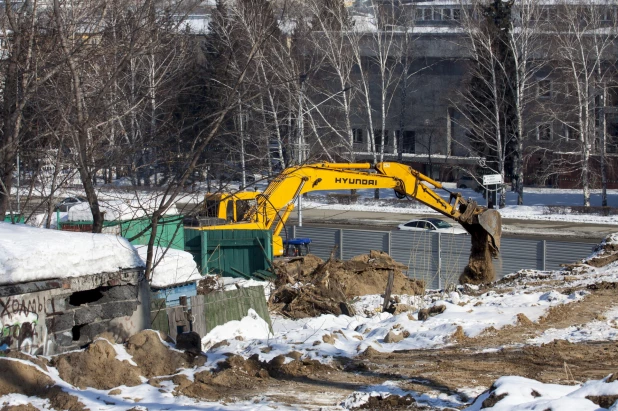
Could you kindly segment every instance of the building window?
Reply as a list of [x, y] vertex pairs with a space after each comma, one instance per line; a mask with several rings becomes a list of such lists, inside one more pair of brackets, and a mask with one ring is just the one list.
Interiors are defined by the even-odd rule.
[[423, 11], [423, 20], [428, 21], [429, 21], [433, 20], [432, 13], [432, 8], [424, 8]]
[[363, 143], [363, 129], [352, 129], [353, 137], [353, 142], [356, 143], [360, 144]]
[[451, 20], [452, 18], [452, 10], [449, 8], [445, 8], [441, 10], [441, 19], [444, 20]]
[[458, 21], [461, 19], [461, 10], [458, 8], [454, 8], [452, 11], [452, 19]]
[[544, 141], [551, 141], [552, 133], [551, 124], [541, 124], [537, 126], [537, 140]]
[[375, 145], [376, 150], [381, 150], [381, 147], [383, 143], [385, 147], [389, 145], [389, 130], [374, 129], [374, 133]]
[[546, 79], [542, 79], [544, 80], [539, 80], [537, 84], [537, 96], [541, 98], [550, 98], [551, 96], [551, 81]]
[[579, 128], [577, 124], [575, 123], [568, 123], [564, 125], [565, 129], [564, 133], [567, 140], [578, 140], [580, 136], [579, 132]]
[[401, 150], [402, 153], [415, 153], [415, 131], [409, 130], [403, 130], [403, 134], [401, 130], [397, 130], [395, 131], [397, 146], [398, 144], [397, 151]]
[[415, 12], [416, 14], [416, 15], [415, 19], [418, 21], [422, 21], [424, 18], [424, 9], [422, 8], [417, 8]]
[[601, 6], [600, 15], [600, 20], [604, 22], [610, 22], [614, 20], [614, 16], [615, 10], [614, 8], [606, 6]]

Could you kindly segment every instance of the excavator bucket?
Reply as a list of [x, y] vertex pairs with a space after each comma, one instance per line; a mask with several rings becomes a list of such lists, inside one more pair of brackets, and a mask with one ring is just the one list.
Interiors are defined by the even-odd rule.
[[475, 202], [469, 202], [466, 206], [461, 216], [460, 222], [471, 236], [471, 251], [468, 264], [459, 279], [460, 283], [479, 284], [487, 283], [495, 281], [495, 274], [492, 259], [498, 256], [500, 249], [500, 243], [502, 231], [501, 222], [501, 217], [498, 211], [477, 206]]
[[501, 217], [500, 213], [496, 210], [488, 209], [478, 215], [478, 220], [479, 224], [488, 234], [491, 238], [492, 242], [492, 245], [495, 250], [496, 254], [500, 251], [500, 243], [502, 231]]

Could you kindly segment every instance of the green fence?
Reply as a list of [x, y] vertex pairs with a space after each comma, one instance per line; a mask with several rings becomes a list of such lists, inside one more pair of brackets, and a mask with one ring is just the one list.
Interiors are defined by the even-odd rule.
[[[258, 315], [268, 323], [269, 326], [272, 330], [272, 326], [264, 293], [264, 288], [260, 286], [255, 286], [235, 290], [220, 292], [215, 292], [202, 296], [193, 297], [196, 305], [203, 303], [203, 309], [205, 320], [205, 333], [207, 333], [217, 326], [224, 324], [230, 321], [239, 320], [247, 316], [249, 308], [255, 310]], [[194, 306], [196, 311], [200, 308]]]
[[[238, 321], [247, 316], [249, 309], [253, 309], [261, 318], [265, 320], [272, 332], [272, 325], [264, 292], [264, 288], [260, 286], [256, 286], [227, 291], [215, 292], [205, 295], [190, 296], [190, 304], [186, 307], [179, 306], [173, 307], [166, 307], [164, 299], [151, 299], [151, 328], [164, 332], [175, 339], [179, 331], [177, 324], [180, 317], [192, 319], [191, 328], [202, 337], [217, 326], [222, 325], [230, 321]], [[190, 315], [182, 315], [189, 310], [191, 311]]]
[[[183, 218], [182, 214], [160, 218], [158, 225], [155, 246], [175, 248], [183, 251], [185, 241], [184, 237]], [[108, 227], [120, 226], [120, 236], [130, 239], [132, 244], [137, 245], [147, 245], [152, 231], [150, 218], [139, 218], [135, 219], [122, 221], [104, 221], [103, 226]], [[60, 222], [60, 229], [70, 231], [91, 231], [93, 222], [91, 221], [68, 221], [66, 222]]]
[[4, 222], [24, 223], [24, 217], [22, 214], [18, 214], [14, 213], [15, 214], [6, 214], [4, 218]]
[[[155, 245], [162, 247], [169, 247], [175, 249], [183, 250], [185, 241], [184, 236], [183, 219], [182, 215], [164, 217], [160, 219], [158, 224]], [[129, 220], [120, 223], [121, 229], [121, 235], [126, 238], [132, 239], [131, 243], [137, 245], [147, 245], [152, 231], [150, 219], [146, 218]]]

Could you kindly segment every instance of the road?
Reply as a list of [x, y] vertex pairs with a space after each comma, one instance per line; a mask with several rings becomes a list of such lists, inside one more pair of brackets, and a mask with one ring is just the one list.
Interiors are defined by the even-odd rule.
[[[598, 243], [607, 235], [618, 231], [618, 225], [612, 225], [588, 223], [577, 223], [561, 221], [548, 221], [503, 219], [503, 237], [511, 237], [537, 239], [558, 239], [562, 241], [570, 241]], [[387, 230], [396, 229], [397, 225], [412, 219], [427, 217], [437, 217], [433, 215], [423, 215], [354, 211], [308, 209], [303, 211], [303, 225], [317, 227], [346, 228], [372, 230]], [[287, 224], [298, 225], [297, 214], [293, 213]]]

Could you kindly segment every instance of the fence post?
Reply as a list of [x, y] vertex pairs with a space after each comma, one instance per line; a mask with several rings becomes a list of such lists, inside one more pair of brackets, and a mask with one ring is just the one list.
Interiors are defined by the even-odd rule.
[[343, 252], [344, 252], [343, 247], [343, 229], [339, 229], [339, 259], [342, 260], [344, 259]]
[[438, 285], [438, 289], [442, 289], [441, 267], [441, 233], [437, 233], [438, 237]]
[[542, 250], [541, 248], [542, 256], [542, 270], [545, 271], [546, 269], [546, 240], [542, 240]]
[[392, 245], [392, 235], [391, 237], [392, 232], [390, 231], [388, 231], [387, 234], [387, 251], [386, 249], [387, 254], [391, 255]]
[[296, 225], [293, 225], [292, 228], [292, 238], [296, 238], [296, 227], [297, 229]]

